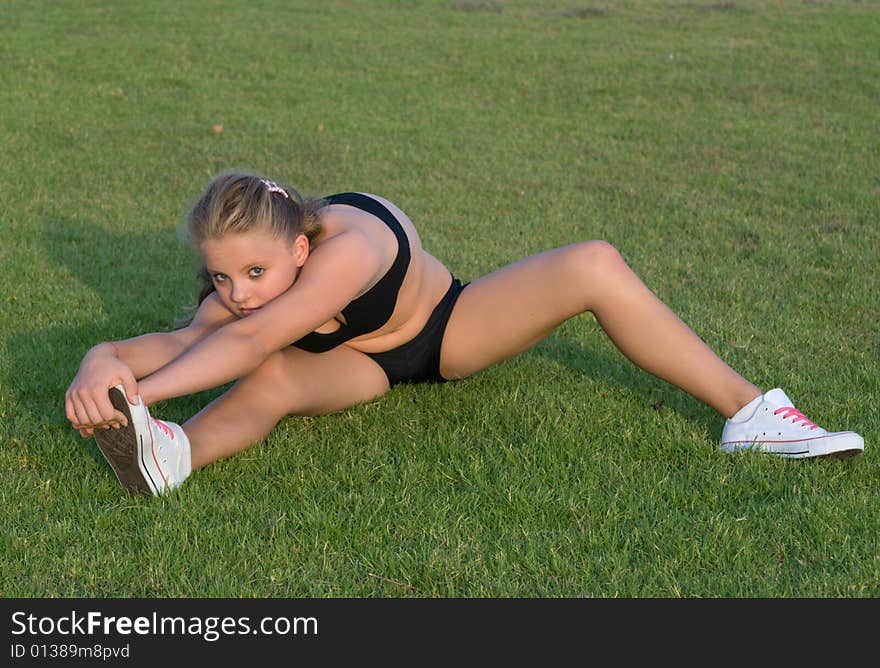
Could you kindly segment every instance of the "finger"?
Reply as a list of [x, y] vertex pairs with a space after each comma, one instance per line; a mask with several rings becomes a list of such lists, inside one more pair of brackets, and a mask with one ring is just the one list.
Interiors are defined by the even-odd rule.
[[76, 416], [71, 399], [69, 391], [65, 393], [65, 413], [66, 417], [69, 421], [74, 422], [76, 418]]
[[128, 421], [126, 415], [121, 411], [114, 409], [114, 417], [112, 421], [113, 426], [117, 428], [121, 426], [128, 426]]
[[79, 395], [75, 393], [71, 399], [73, 407], [75, 420], [77, 424], [90, 424], [92, 421]]
[[136, 405], [140, 403], [140, 399], [138, 395], [138, 391], [137, 382], [134, 376], [129, 369], [129, 373], [121, 379], [123, 387], [129, 403]]
[[99, 391], [94, 391], [93, 396], [94, 400], [101, 417], [101, 421], [106, 422], [112, 420], [116, 411], [109, 398], [109, 388]]
[[124, 414], [120, 413], [111, 420], [102, 421], [97, 423], [83, 423], [75, 424], [73, 428], [80, 429], [100, 429], [115, 428], [117, 429], [127, 424]]
[[107, 415], [104, 415], [93, 397], [89, 395], [87, 395], [81, 398], [88, 417], [88, 423], [95, 425], [103, 422], [112, 415], [112, 410], [108, 411]]

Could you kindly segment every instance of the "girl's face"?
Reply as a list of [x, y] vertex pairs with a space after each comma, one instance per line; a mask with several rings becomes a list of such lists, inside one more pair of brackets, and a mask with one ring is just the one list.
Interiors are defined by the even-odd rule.
[[308, 255], [309, 247], [307, 238], [301, 234], [291, 242], [284, 237], [278, 238], [266, 231], [257, 230], [244, 233], [228, 233], [218, 238], [205, 240], [200, 246], [200, 252], [218, 293], [229, 310], [240, 317], [246, 317], [284, 292], [293, 285]]

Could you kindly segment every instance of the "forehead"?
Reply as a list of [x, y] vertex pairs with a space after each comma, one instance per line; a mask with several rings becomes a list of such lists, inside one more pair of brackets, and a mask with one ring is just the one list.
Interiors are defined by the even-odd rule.
[[201, 243], [199, 249], [203, 258], [209, 266], [232, 262], [238, 264], [261, 259], [270, 259], [287, 253], [288, 245], [284, 239], [275, 236], [267, 231], [256, 230], [245, 233], [228, 233], [216, 238], [207, 239]]

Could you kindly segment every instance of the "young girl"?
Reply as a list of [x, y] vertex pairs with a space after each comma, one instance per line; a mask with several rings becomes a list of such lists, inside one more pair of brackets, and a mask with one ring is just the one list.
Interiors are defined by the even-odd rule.
[[[619, 350], [639, 367], [683, 389], [728, 418], [721, 437], [724, 451], [752, 449], [792, 458], [851, 455], [863, 451], [863, 438], [852, 432], [828, 433], [805, 417], [779, 388], [763, 393], [725, 364], [643, 284], [612, 246], [599, 240], [577, 243], [524, 259], [463, 286], [440, 261], [424, 250], [412, 221], [396, 205], [379, 196], [347, 192], [318, 200], [302, 200], [292, 189], [247, 173], [223, 173], [211, 181], [188, 216], [188, 230], [203, 259], [206, 285], [192, 323], [181, 329], [97, 345], [86, 354], [66, 394], [66, 416], [84, 438], [93, 434], [124, 488], [158, 494], [179, 486], [190, 472], [260, 441], [287, 415], [321, 415], [373, 399], [402, 382], [440, 382], [464, 378], [532, 347], [567, 319], [590, 310]], [[151, 418], [147, 406], [161, 400], [213, 388], [238, 378], [233, 387], [181, 426]]]

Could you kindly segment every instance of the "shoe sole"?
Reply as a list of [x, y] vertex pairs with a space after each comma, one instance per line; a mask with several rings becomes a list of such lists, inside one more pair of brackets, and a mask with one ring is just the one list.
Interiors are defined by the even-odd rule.
[[863, 452], [863, 449], [850, 449], [822, 455], [818, 455], [813, 458], [820, 459], [846, 459], [851, 458], [860, 454]]
[[851, 458], [863, 452], [863, 447], [853, 446], [851, 447], [847, 447], [827, 452], [818, 452], [814, 454], [809, 453], [798, 456], [792, 456], [789, 458], [802, 458], [825, 459], [846, 459]]
[[125, 415], [128, 424], [118, 429], [110, 428], [94, 432], [95, 439], [101, 452], [112, 468], [121, 485], [130, 493], [143, 493], [155, 496], [155, 486], [151, 486], [144, 473], [140, 462], [144, 451], [143, 437], [138, 435], [128, 401], [124, 394], [114, 387], [109, 390], [109, 397], [112, 405]]
[[722, 443], [722, 449], [726, 452], [753, 451], [765, 454], [772, 454], [784, 458], [799, 459], [803, 458], [824, 459], [842, 459], [854, 457], [864, 451], [864, 440], [856, 434], [851, 432], [835, 434], [838, 438], [845, 435], [855, 437], [850, 439], [854, 442], [844, 445], [836, 445], [830, 440], [826, 442], [820, 441], [806, 441], [804, 445], [780, 445], [769, 442], [742, 442]]

